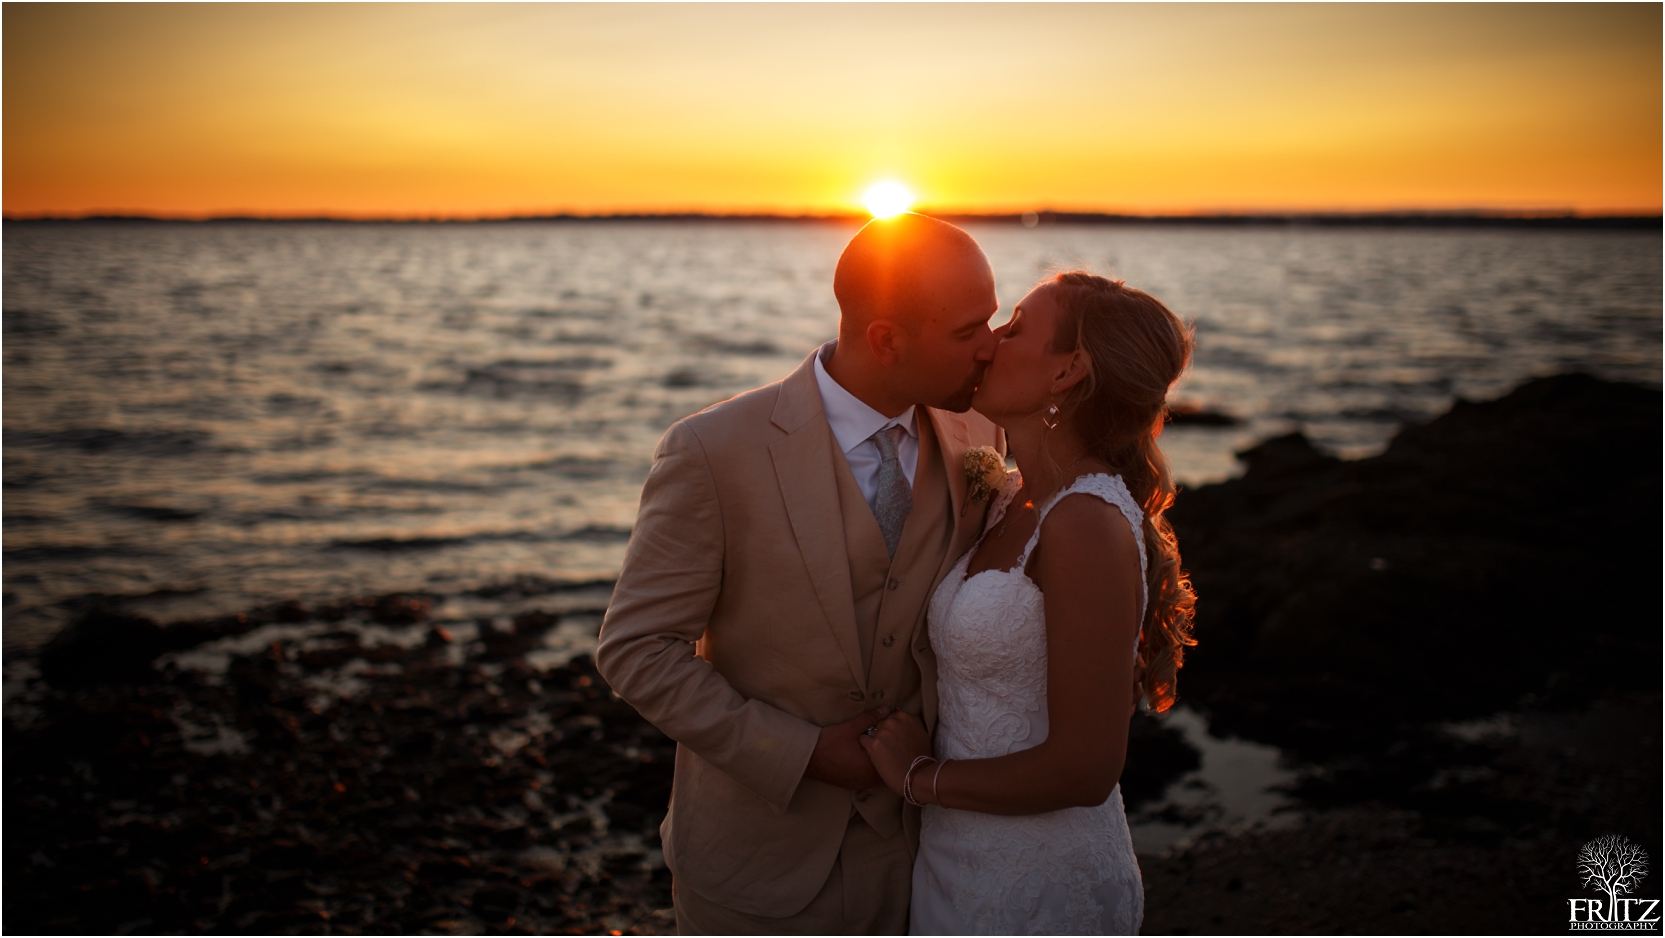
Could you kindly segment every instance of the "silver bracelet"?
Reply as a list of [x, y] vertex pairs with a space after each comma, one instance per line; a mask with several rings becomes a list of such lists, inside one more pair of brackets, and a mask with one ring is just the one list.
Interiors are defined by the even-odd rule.
[[911, 785], [911, 776], [921, 762], [930, 761], [932, 757], [926, 755], [916, 756], [905, 773], [902, 786], [904, 799], [908, 804], [923, 808], [924, 804], [913, 797]]
[[938, 782], [943, 766], [950, 760], [943, 759], [938, 762], [936, 769], [933, 775], [932, 788], [933, 797], [938, 805], [942, 804]]

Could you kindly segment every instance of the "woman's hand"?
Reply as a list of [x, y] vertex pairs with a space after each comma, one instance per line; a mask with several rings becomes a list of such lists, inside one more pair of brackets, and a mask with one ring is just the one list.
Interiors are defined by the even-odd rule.
[[[928, 734], [921, 718], [903, 711], [895, 711], [858, 739], [886, 785], [898, 795], [902, 794], [904, 775], [915, 758], [931, 752]], [[920, 773], [916, 771], [915, 778], [916, 783]], [[921, 793], [916, 785], [916, 797]]]

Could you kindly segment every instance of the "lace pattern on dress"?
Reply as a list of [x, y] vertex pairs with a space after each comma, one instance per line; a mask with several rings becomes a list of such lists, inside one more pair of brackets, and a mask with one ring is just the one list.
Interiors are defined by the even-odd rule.
[[[992, 934], [1134, 933], [1142, 917], [1142, 886], [1118, 786], [1101, 806], [1010, 817], [929, 806], [924, 810], [915, 903], [916, 926], [927, 932], [936, 929]], [[939, 713], [934, 752], [939, 759], [993, 758], [1038, 745], [1048, 734], [1044, 596], [1022, 570], [1039, 537], [1039, 526], [1015, 568], [964, 575], [975, 547], [964, 555], [933, 596], [928, 609], [929, 634], [938, 659]], [[1142, 514], [1119, 477], [1095, 475], [1076, 480], [1046, 503], [1040, 519], [1065, 495], [1085, 491], [1118, 506], [1134, 528], [1143, 565]], [[1004, 516], [1019, 485], [1012, 472], [990, 511], [984, 534]], [[953, 913], [933, 916], [934, 896], [945, 898]]]

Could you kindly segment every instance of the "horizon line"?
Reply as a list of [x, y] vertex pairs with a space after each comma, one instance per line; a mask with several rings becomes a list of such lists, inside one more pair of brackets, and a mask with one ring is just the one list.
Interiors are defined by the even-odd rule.
[[[1204, 224], [1380, 224], [1452, 226], [1639, 227], [1662, 224], [1660, 211], [1584, 213], [1575, 210], [1419, 209], [1372, 211], [1292, 211], [1143, 213], [1041, 210], [1021, 212], [916, 211], [945, 221], [1018, 223], [1030, 227], [1055, 224], [1133, 223]], [[679, 212], [537, 213], [493, 215], [437, 215], [260, 214], [244, 213], [206, 214], [131, 213], [103, 211], [82, 213], [5, 213], [0, 220], [16, 223], [67, 223], [90, 222], [171, 223], [478, 224], [540, 222], [669, 221], [784, 222], [852, 222], [871, 218], [867, 212]]]

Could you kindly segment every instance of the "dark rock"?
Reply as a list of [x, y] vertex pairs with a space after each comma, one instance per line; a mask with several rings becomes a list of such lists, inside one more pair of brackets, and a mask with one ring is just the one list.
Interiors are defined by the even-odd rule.
[[492, 922], [501, 922], [510, 918], [519, 910], [521, 903], [521, 895], [518, 890], [503, 886], [491, 886], [477, 890], [472, 897], [471, 905], [476, 913], [486, 920]]
[[287, 623], [296, 623], [304, 621], [309, 617], [307, 609], [299, 602], [292, 600], [278, 604], [271, 609], [272, 616], [275, 621]]
[[302, 734], [299, 722], [294, 715], [274, 708], [262, 711], [254, 715], [251, 720], [252, 726], [259, 735], [259, 741], [264, 746], [281, 750], [290, 750], [302, 742]]
[[419, 730], [405, 735], [400, 739], [396, 751], [402, 756], [413, 758], [427, 755], [433, 751], [438, 740], [437, 734], [428, 730]]
[[362, 655], [362, 651], [357, 636], [348, 633], [344, 639], [339, 639], [330, 647], [316, 648], [299, 653], [297, 662], [310, 669], [321, 670], [340, 667], [347, 662]]
[[559, 832], [564, 835], [585, 834], [593, 833], [594, 823], [588, 816], [580, 816], [567, 821], [559, 828]]
[[430, 597], [396, 594], [377, 598], [374, 602], [372, 616], [376, 622], [386, 625], [404, 625], [416, 623], [425, 620], [432, 605]]
[[607, 809], [610, 826], [617, 829], [632, 831], [640, 828], [647, 813], [642, 807], [627, 802], [611, 803]]
[[1237, 453], [1238, 458], [1252, 471], [1275, 476], [1297, 473], [1322, 472], [1330, 469], [1340, 461], [1317, 450], [1303, 434], [1295, 433], [1269, 439], [1249, 449]]
[[489, 839], [492, 846], [504, 850], [520, 850], [530, 846], [535, 842], [535, 834], [524, 826], [511, 826], [493, 833]]
[[1161, 797], [1170, 784], [1201, 765], [1200, 754], [1184, 738], [1180, 731], [1164, 724], [1156, 717], [1141, 712], [1134, 715], [1130, 724], [1126, 759], [1120, 785], [1125, 807], [1130, 811]]
[[467, 860], [462, 858], [445, 858], [428, 861], [422, 864], [416, 874], [418, 879], [432, 883], [448, 883], [471, 875], [474, 871], [473, 865]]
[[680, 389], [698, 387], [706, 382], [706, 376], [696, 370], [686, 368], [673, 371], [662, 379], [662, 383], [665, 387], [673, 389]]
[[1180, 693], [1209, 712], [1214, 730], [1296, 749], [1310, 757], [1372, 749], [1426, 721], [1475, 717], [1515, 706], [1528, 696], [1576, 703], [1608, 690], [1659, 689], [1660, 461], [1661, 394], [1656, 390], [1567, 375], [1531, 381], [1497, 402], [1458, 402], [1449, 413], [1425, 425], [1404, 429], [1380, 457], [1348, 462], [1320, 453], [1298, 434], [1270, 440], [1242, 454], [1248, 470], [1239, 480], [1183, 491], [1169, 514], [1199, 597], [1194, 648], [1181, 674]]
[[557, 621], [557, 617], [538, 611], [533, 611], [516, 616], [505, 628], [499, 628], [489, 617], [477, 621], [481, 640], [486, 644], [486, 657], [490, 660], [501, 660], [520, 656], [540, 646], [544, 635]]
[[1208, 410], [1195, 403], [1185, 402], [1175, 402], [1170, 405], [1165, 419], [1169, 425], [1180, 426], [1229, 427], [1240, 425], [1242, 420], [1224, 412]]
[[151, 661], [169, 649], [169, 643], [157, 623], [147, 618], [126, 615], [102, 609], [92, 609], [54, 637], [40, 652], [41, 674], [56, 687], [69, 688], [111, 683], [147, 683], [158, 679]]

